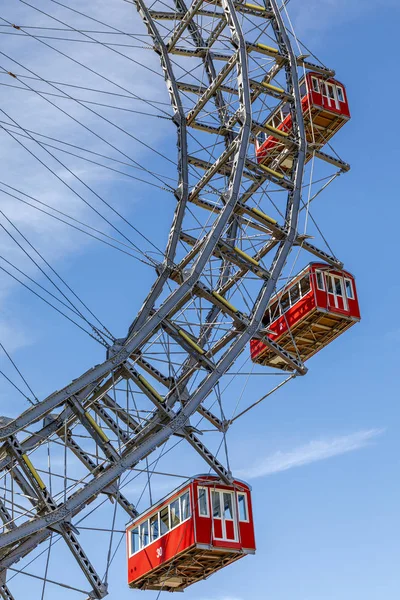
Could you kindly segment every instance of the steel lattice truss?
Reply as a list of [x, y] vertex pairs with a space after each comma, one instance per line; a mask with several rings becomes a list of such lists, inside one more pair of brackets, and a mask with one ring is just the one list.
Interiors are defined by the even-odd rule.
[[[0, 429], [2, 444], [0, 463], [5, 493], [0, 505], [0, 516], [4, 524], [0, 540], [3, 598], [14, 598], [6, 583], [6, 571], [55, 534], [64, 540], [90, 584], [92, 598], [103, 598], [108, 590], [79, 541], [74, 521], [89, 504], [107, 499], [117, 503], [130, 518], [137, 516], [136, 508], [119, 489], [120, 478], [174, 436], [190, 444], [223, 481], [232, 481], [231, 471], [200, 440], [191, 420], [197, 413], [217, 431], [225, 433], [231, 423], [210, 408], [216, 402], [218, 383], [254, 337], [258, 337], [283, 359], [292, 375], [303, 375], [307, 370], [297, 356], [291, 355], [267, 338], [262, 328], [262, 317], [293, 247], [300, 246], [312, 256], [341, 268], [339, 260], [307, 242], [297, 231], [304, 166], [308, 158], [299, 87], [299, 68], [311, 68], [329, 76], [331, 72], [295, 55], [276, 0], [266, 0], [264, 7], [231, 0], [194, 0], [190, 6], [179, 0], [174, 3], [157, 2], [148, 7], [144, 0], [134, 1], [159, 58], [170, 97], [177, 136], [178, 160], [178, 183], [175, 190], [176, 208], [163, 263], [158, 263], [156, 280], [126, 336], [108, 349], [105, 360], [12, 420], [3, 420]], [[68, 481], [67, 490], [50, 486], [48, 476], [37, 469], [35, 459], [49, 440], [65, 448], [65, 460], [78, 460], [85, 474], [77, 481]], [[257, 165], [252, 141], [259, 131], [276, 134], [280, 149], [271, 167]], [[262, 124], [282, 99], [288, 100], [294, 128], [288, 136]], [[279, 199], [281, 218], [271, 218], [268, 197], [273, 192]], [[119, 393], [124, 386], [129, 392], [129, 402], [124, 404]], [[292, 170], [281, 168], [288, 155], [292, 158]], [[130, 403], [139, 403], [144, 412], [130, 410]]]

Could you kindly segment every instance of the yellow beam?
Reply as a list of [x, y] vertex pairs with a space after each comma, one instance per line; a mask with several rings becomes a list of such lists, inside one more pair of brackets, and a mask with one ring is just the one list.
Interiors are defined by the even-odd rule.
[[41, 489], [43, 490], [47, 487], [46, 486], [33, 465], [29, 458], [26, 454], [22, 454], [22, 458], [32, 475]]
[[139, 380], [146, 389], [161, 403], [164, 403], [164, 399], [154, 388], [140, 373], [138, 377]]
[[103, 430], [94, 419], [88, 411], [85, 411], [85, 416], [94, 430], [95, 430], [104, 442], [109, 442], [109, 438], [108, 437]]
[[259, 266], [259, 262], [245, 252], [239, 248], [235, 246], [235, 248], [234, 248], [237, 254], [238, 254], [247, 261], [256, 266]]
[[252, 212], [256, 215], [267, 221], [272, 224], [277, 224], [277, 221], [266, 214], [257, 208], [252, 208], [251, 211]]
[[266, 172], [277, 178], [282, 179], [284, 178], [284, 175], [264, 165], [260, 164], [259, 167]]
[[197, 343], [193, 341], [189, 335], [184, 331], [180, 328], [178, 332], [182, 338], [200, 354], [205, 354], [205, 353], [204, 349], [200, 347]]
[[221, 295], [218, 292], [214, 291], [213, 290], [212, 294], [219, 302], [225, 306], [232, 312], [237, 313], [239, 312], [237, 308], [233, 305]]

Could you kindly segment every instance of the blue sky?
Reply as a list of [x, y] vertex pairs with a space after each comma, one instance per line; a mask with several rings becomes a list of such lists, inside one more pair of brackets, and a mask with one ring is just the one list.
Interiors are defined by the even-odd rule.
[[[336, 70], [337, 78], [346, 85], [353, 119], [338, 135], [334, 146], [353, 169], [337, 181], [313, 206], [313, 213], [348, 270], [356, 275], [363, 321], [311, 360], [306, 378], [298, 378], [241, 420], [228, 434], [233, 470], [252, 483], [258, 552], [186, 591], [186, 598], [193, 600], [337, 600], [396, 598], [399, 591], [400, 487], [398, 474], [400, 461], [398, 383], [400, 328], [397, 318], [400, 291], [397, 224], [400, 216], [397, 188], [399, 154], [395, 108], [400, 89], [398, 78], [398, 30], [399, 8], [395, 0], [383, 2], [291, 0], [289, 6], [297, 34], [324, 62]], [[28, 296], [3, 280], [0, 297], [2, 338], [40, 398], [102, 358], [101, 349]], [[73, 287], [82, 291], [113, 331], [124, 334], [129, 314], [134, 314], [144, 297], [137, 290], [146, 290], [153, 277], [144, 267], [98, 246], [40, 220], [32, 224], [30, 212], [17, 214], [21, 224], [29, 223], [33, 237], [45, 252], [54, 252], [54, 261]], [[153, 197], [143, 185], [128, 185], [92, 172], [91, 178], [118, 203], [134, 196], [128, 212], [142, 231], [152, 230], [150, 207], [157, 203], [157, 245], [163, 248], [174, 205], [159, 191]], [[112, 568], [111, 598], [126, 599], [144, 595], [126, 588], [123, 546]], [[34, 165], [27, 161], [25, 179], [40, 196], [59, 194], [60, 207], [69, 203], [52, 180], [34, 179]], [[27, 406], [6, 387], [1, 394], [3, 414], [13, 415]], [[160, 139], [172, 157], [175, 140], [169, 144], [167, 128], [160, 125], [151, 130], [151, 140]], [[12, 184], [21, 169], [22, 155], [12, 155], [7, 182]], [[246, 393], [255, 398], [263, 393], [261, 378], [253, 377]], [[165, 102], [161, 80], [152, 97]], [[67, 598], [66, 593], [53, 589], [48, 598]], [[200, 463], [187, 461], [187, 469], [201, 470]], [[9, 157], [9, 149], [2, 149], [2, 162]], [[106, 277], [101, 295], [95, 291]], [[36, 109], [28, 102], [26, 112]], [[32, 323], [31, 306], [36, 312]], [[48, 243], [44, 234], [53, 236]]]

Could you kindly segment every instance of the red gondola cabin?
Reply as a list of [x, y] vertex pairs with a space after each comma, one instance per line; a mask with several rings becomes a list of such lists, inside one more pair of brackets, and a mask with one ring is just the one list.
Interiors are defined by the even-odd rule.
[[[320, 73], [308, 72], [300, 81], [301, 101], [307, 140], [310, 148], [305, 160], [310, 160], [313, 150], [321, 149], [350, 118], [350, 114], [346, 91], [344, 85], [332, 78], [326, 79]], [[290, 169], [292, 165], [292, 156], [282, 153], [284, 147], [280, 139], [261, 131], [257, 136], [255, 143], [255, 147], [257, 162], [269, 167], [278, 160], [279, 166], [284, 169]], [[265, 124], [278, 130], [284, 134], [290, 134], [292, 127], [292, 121], [289, 104], [283, 101], [273, 112], [267, 120]], [[283, 156], [282, 163], [279, 159], [279, 154]]]
[[[321, 263], [312, 263], [300, 272], [292, 281], [271, 299], [263, 320], [263, 324], [267, 330], [267, 336], [295, 356], [299, 355], [304, 362], [361, 319], [354, 277], [349, 272], [336, 270], [328, 265]], [[287, 365], [282, 358], [260, 340], [252, 339], [250, 343], [251, 358], [253, 362], [286, 370]]]
[[127, 527], [128, 581], [129, 587], [146, 590], [181, 591], [190, 585], [209, 576], [216, 571], [248, 554], [255, 553], [255, 542], [250, 487], [241, 481], [234, 481], [232, 485], [225, 485], [214, 475], [201, 475], [195, 477], [145, 512]]

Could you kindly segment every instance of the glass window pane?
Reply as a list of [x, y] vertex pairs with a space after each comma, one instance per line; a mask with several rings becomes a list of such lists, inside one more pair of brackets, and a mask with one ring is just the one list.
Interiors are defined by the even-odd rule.
[[344, 96], [343, 91], [341, 87], [337, 86], [337, 93], [338, 99], [340, 102], [344, 102]]
[[238, 494], [238, 499], [239, 519], [241, 521], [248, 521], [247, 506], [246, 498], [245, 494]]
[[312, 77], [312, 86], [314, 91], [318, 93], [320, 92], [319, 85], [319, 84], [318, 80], [314, 77]]
[[219, 492], [213, 491], [212, 490], [211, 495], [213, 517], [217, 518], [221, 518], [220, 496]]
[[295, 304], [299, 298], [300, 296], [300, 292], [298, 283], [296, 283], [290, 290], [290, 297], [291, 305]]
[[278, 318], [279, 316], [278, 304], [276, 301], [270, 306], [271, 322], [272, 322]]
[[208, 493], [206, 489], [204, 488], [198, 488], [198, 495], [199, 515], [202, 516], [207, 516], [209, 515], [208, 506]]
[[224, 514], [224, 518], [227, 519], [233, 520], [233, 495], [230, 493], [225, 493], [224, 491], [223, 496]]
[[158, 512], [157, 514], [152, 516], [150, 519], [150, 542], [157, 540], [160, 535], [159, 526], [159, 517]]
[[303, 296], [309, 292], [311, 288], [310, 285], [310, 281], [309, 274], [305, 275], [300, 281], [301, 296]]
[[180, 498], [181, 508], [181, 519], [184, 520], [189, 518], [191, 514], [190, 507], [190, 498], [189, 491], [185, 492]]
[[335, 278], [335, 291], [337, 296], [343, 296], [342, 287], [341, 279], [336, 277]]
[[324, 282], [324, 277], [322, 272], [320, 271], [316, 271], [317, 288], [322, 291], [325, 289]]
[[170, 509], [171, 527], [172, 528], [180, 524], [180, 507], [179, 498], [175, 499], [170, 505]]
[[346, 279], [345, 278], [345, 283], [346, 295], [348, 299], [354, 299], [354, 296], [352, 283], [350, 280]]
[[266, 327], [271, 323], [270, 312], [268, 308], [267, 308], [266, 312], [265, 312], [263, 317], [262, 322], [265, 328]]
[[328, 292], [333, 294], [333, 287], [332, 280], [332, 276], [328, 275], [327, 276], [327, 282]]
[[160, 511], [160, 535], [162, 535], [166, 533], [169, 529], [169, 507], [167, 506]]
[[139, 530], [137, 526], [136, 528], [131, 531], [131, 552], [132, 554], [138, 551], [139, 549]]
[[287, 291], [281, 298], [280, 304], [282, 315], [289, 307], [289, 295]]
[[148, 545], [149, 541], [149, 532], [148, 521], [146, 521], [140, 525], [140, 547], [143, 548]]

